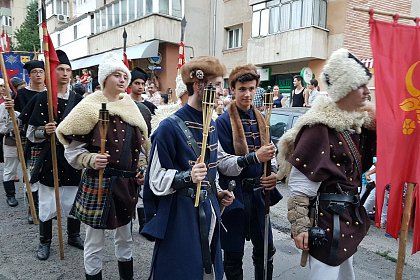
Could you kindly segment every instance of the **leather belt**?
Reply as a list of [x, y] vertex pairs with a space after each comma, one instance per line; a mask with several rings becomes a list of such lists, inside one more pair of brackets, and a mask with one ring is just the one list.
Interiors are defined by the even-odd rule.
[[134, 178], [137, 174], [137, 172], [135, 171], [131, 171], [121, 170], [113, 168], [107, 167], [106, 169], [105, 167], [104, 176], [107, 177], [114, 177], [112, 176], [127, 178]]

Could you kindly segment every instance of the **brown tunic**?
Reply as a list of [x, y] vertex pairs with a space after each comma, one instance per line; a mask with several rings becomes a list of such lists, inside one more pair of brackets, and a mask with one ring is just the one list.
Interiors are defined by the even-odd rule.
[[[107, 135], [106, 148], [106, 152], [110, 155], [108, 167], [120, 170], [129, 171], [136, 171], [142, 140], [142, 134], [138, 127], [133, 127], [131, 139], [126, 139], [127, 123], [122, 121], [120, 117], [115, 115], [110, 117]], [[138, 186], [135, 178], [114, 177], [110, 180], [104, 180], [104, 184], [111, 183], [111, 197], [109, 211], [106, 219], [106, 223], [103, 227], [109, 229], [114, 229], [130, 222], [134, 214], [138, 196]], [[91, 226], [96, 228], [98, 223], [97, 219], [103, 218], [95, 216], [89, 216], [90, 212], [82, 206], [87, 204], [90, 210], [96, 207], [91, 205], [97, 203], [97, 195], [92, 195], [92, 193], [97, 193], [98, 179], [98, 170], [87, 169], [86, 174], [87, 178], [82, 179], [83, 188], [79, 188], [79, 192], [76, 198], [76, 204], [80, 205], [78, 209], [73, 209], [77, 217], [83, 222]], [[67, 140], [75, 140], [84, 142], [89, 144], [87, 148], [90, 152], [97, 153], [100, 149], [100, 138], [99, 127], [96, 125], [92, 132], [87, 135], [79, 136], [78, 135], [66, 136]], [[125, 146], [130, 142], [129, 157], [121, 157]], [[97, 205], [96, 208], [104, 207], [102, 205]], [[109, 186], [104, 186], [105, 190]]]
[[[358, 193], [358, 188], [361, 184], [361, 175], [357, 168], [355, 160], [346, 141], [337, 131], [324, 125], [315, 125], [311, 127], [304, 126], [296, 137], [294, 152], [288, 160], [290, 163], [312, 181], [321, 183], [318, 193], [339, 194], [343, 194], [354, 195]], [[353, 255], [357, 251], [357, 247], [364, 237], [369, 229], [370, 223], [365, 210], [363, 206], [351, 207], [346, 208], [340, 218], [340, 231], [338, 243], [336, 250], [335, 257], [331, 259], [333, 227], [333, 213], [328, 208], [329, 201], [320, 201], [319, 207], [318, 226], [325, 230], [327, 235], [328, 241], [323, 247], [310, 248], [310, 254], [317, 259], [322, 262], [332, 266], [337, 266]], [[361, 154], [361, 159], [367, 163], [368, 159], [372, 160], [373, 153], [374, 133], [363, 129], [361, 134], [350, 134], [356, 148]], [[357, 210], [360, 214], [358, 219], [355, 213]], [[369, 168], [371, 165], [363, 167], [363, 169]], [[341, 187], [336, 187], [338, 183]]]

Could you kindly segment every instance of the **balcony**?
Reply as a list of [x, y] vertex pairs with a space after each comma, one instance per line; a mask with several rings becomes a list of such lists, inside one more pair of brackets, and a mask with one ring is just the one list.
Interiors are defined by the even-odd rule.
[[180, 39], [181, 20], [173, 17], [160, 14], [152, 14], [147, 16], [120, 26], [92, 35], [88, 38], [89, 52], [91, 54], [99, 53], [113, 49], [123, 47], [123, 40], [122, 35], [125, 27], [127, 34], [127, 46], [136, 45], [146, 41], [157, 40], [178, 44]]
[[250, 38], [248, 42], [247, 53], [247, 62], [257, 65], [266, 65], [284, 63], [296, 61], [302, 61], [316, 59], [326, 59], [328, 54], [328, 31], [322, 28], [310, 26], [270, 35], [263, 37]]

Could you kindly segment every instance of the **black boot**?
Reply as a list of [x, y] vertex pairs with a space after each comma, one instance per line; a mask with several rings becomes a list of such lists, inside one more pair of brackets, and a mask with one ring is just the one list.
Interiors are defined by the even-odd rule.
[[243, 252], [225, 252], [224, 255], [224, 267], [225, 275], [227, 280], [242, 280], [243, 278], [243, 270], [242, 266]]
[[40, 260], [47, 260], [49, 257], [50, 253], [50, 249], [52, 234], [52, 219], [49, 220], [44, 222], [39, 221], [40, 237], [40, 242], [39, 247], [37, 253], [37, 258]]
[[6, 194], [7, 199], [6, 199], [9, 206], [14, 207], [18, 206], [18, 202], [15, 197], [15, 185], [14, 180], [10, 180], [12, 181], [4, 181], [3, 183]]
[[100, 271], [100, 272], [94, 275], [91, 275], [85, 274], [86, 276], [86, 280], [102, 280], [102, 271]]
[[119, 272], [120, 280], [132, 280], [133, 278], [133, 259], [132, 259], [129, 261], [124, 262], [118, 261], [118, 268]]
[[145, 217], [144, 208], [137, 208], [138, 219], [139, 223], [139, 234], [141, 234], [141, 232], [145, 224]]
[[81, 222], [77, 219], [72, 218], [68, 218], [67, 221], [68, 244], [82, 250], [84, 249], [84, 241], [81, 239], [80, 234], [80, 228]]
[[[263, 280], [264, 278], [264, 255], [263, 251], [261, 252], [257, 252], [254, 247], [252, 256], [254, 267], [254, 279], [257, 280]], [[267, 272], [267, 280], [271, 280], [272, 279], [273, 271], [273, 257], [275, 253], [276, 249], [272, 247], [271, 251], [270, 252], [270, 248], [268, 253]]]
[[[36, 213], [38, 218], [39, 218], [39, 204], [38, 195], [38, 191], [34, 191], [36, 192], [31, 192], [33, 199]], [[29, 224], [33, 224], [33, 221], [31, 213], [30, 207], [28, 207], [28, 222]], [[29, 203], [29, 198], [28, 200], [28, 205]]]

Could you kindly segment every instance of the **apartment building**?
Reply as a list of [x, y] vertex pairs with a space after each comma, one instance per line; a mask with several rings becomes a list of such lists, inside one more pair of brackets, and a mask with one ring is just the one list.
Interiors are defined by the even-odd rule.
[[11, 37], [12, 41], [14, 41], [14, 32], [18, 29], [25, 19], [27, 10], [27, 7], [32, 0], [0, 0], [0, 22], [1, 28], [0, 33], [4, 31], [6, 33]]
[[[224, 62], [230, 70], [237, 64], [252, 63], [259, 67], [263, 86], [278, 84], [282, 92], [289, 93], [292, 85], [292, 77], [297, 74], [302, 74], [307, 80], [312, 76], [319, 78], [326, 60], [333, 51], [342, 47], [347, 48], [362, 60], [370, 69], [374, 65], [370, 48], [369, 37], [369, 14], [354, 11], [352, 7], [373, 7], [378, 10], [384, 10], [404, 14], [420, 15], [420, 0], [276, 0], [272, 1], [256, 0], [223, 0], [224, 12], [223, 26], [225, 37], [225, 44], [222, 50]], [[375, 16], [375, 18], [391, 21], [391, 17]], [[399, 22], [414, 24], [403, 20]], [[373, 80], [370, 86], [374, 90]]]
[[150, 74], [158, 78], [160, 90], [164, 91], [168, 88], [175, 89], [175, 78], [177, 73], [178, 51], [181, 34], [181, 21], [184, 15], [187, 21], [185, 40], [185, 55], [187, 62], [192, 56], [207, 55], [214, 50], [213, 39], [216, 33], [212, 31], [214, 17], [210, 16], [214, 11], [213, 1], [197, 0], [118, 0], [111, 1], [101, 0], [46, 0], [46, 7], [48, 28], [56, 48], [64, 50], [72, 61], [73, 69], [88, 68], [95, 71], [104, 54], [110, 50], [123, 57], [123, 31], [126, 30], [127, 34], [126, 46], [131, 68], [138, 66], [148, 70]]

